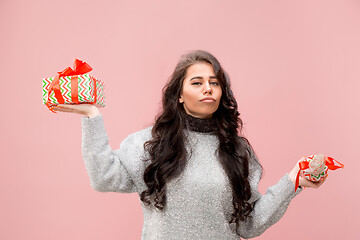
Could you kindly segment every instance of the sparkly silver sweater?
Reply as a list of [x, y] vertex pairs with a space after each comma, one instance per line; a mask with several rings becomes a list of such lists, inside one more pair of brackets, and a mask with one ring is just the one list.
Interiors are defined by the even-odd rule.
[[[260, 235], [268, 228], [277, 222], [284, 214], [290, 202], [301, 190], [300, 188], [294, 193], [294, 186], [287, 173], [280, 179], [278, 183], [268, 188], [265, 195], [261, 195], [256, 188], [261, 177], [261, 168], [254, 153], [249, 164], [250, 176], [249, 180], [252, 191], [252, 197], [250, 201], [255, 203], [251, 218], [245, 222], [241, 222], [238, 230], [235, 223], [229, 224], [233, 210], [231, 186], [225, 172], [217, 159], [216, 150], [218, 146], [218, 140], [215, 134], [211, 132], [201, 132], [189, 130], [184, 130], [188, 140], [187, 148], [191, 153], [188, 158], [186, 168], [180, 176], [167, 183], [167, 199], [165, 211], [159, 210], [152, 205], [147, 206], [140, 201], [143, 209], [143, 220], [144, 220], [141, 240], [194, 240], [225, 240], [240, 239], [236, 231], [245, 239], [252, 238]], [[82, 117], [82, 154], [90, 180], [90, 185], [96, 190], [102, 192], [140, 193], [147, 189], [143, 179], [143, 173], [149, 163], [140, 160], [147, 156], [143, 146], [144, 142], [152, 138], [151, 133], [152, 126], [129, 135], [120, 145], [119, 149], [113, 151], [109, 145], [109, 139], [105, 129], [102, 114], [95, 117], [91, 118]]]

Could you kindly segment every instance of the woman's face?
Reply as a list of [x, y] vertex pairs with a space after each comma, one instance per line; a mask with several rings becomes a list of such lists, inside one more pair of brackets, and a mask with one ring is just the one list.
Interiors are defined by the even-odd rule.
[[211, 118], [213, 114], [217, 109], [219, 105], [222, 94], [222, 90], [219, 82], [216, 78], [212, 65], [208, 63], [203, 62], [199, 62], [192, 65], [188, 68], [185, 78], [183, 82], [183, 87], [180, 95], [179, 102], [182, 103], [186, 113], [194, 117], [201, 118]]

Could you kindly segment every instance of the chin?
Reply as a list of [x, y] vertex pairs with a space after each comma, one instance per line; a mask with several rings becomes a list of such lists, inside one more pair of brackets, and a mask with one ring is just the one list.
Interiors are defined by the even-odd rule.
[[207, 112], [205, 113], [200, 114], [198, 115], [203, 117], [201, 118], [212, 118], [214, 112]]

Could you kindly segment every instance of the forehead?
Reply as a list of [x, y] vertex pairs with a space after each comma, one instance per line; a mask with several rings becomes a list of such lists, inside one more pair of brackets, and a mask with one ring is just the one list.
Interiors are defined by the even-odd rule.
[[186, 77], [195, 76], [193, 75], [204, 76], [215, 76], [214, 70], [212, 65], [210, 63], [204, 62], [199, 62], [192, 65], [188, 68], [186, 73]]

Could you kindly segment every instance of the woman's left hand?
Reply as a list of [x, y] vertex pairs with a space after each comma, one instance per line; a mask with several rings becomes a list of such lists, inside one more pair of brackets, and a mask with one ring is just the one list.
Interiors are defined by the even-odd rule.
[[[318, 188], [323, 184], [326, 178], [321, 180], [318, 182], [314, 182], [310, 181], [303, 177], [302, 172], [300, 172], [299, 181], [299, 186], [303, 187]], [[289, 172], [289, 176], [291, 180], [295, 185], [296, 181], [296, 178], [298, 173], [300, 169], [299, 164], [299, 162], [306, 160], [306, 158], [304, 157], [297, 162], [293, 169]]]

